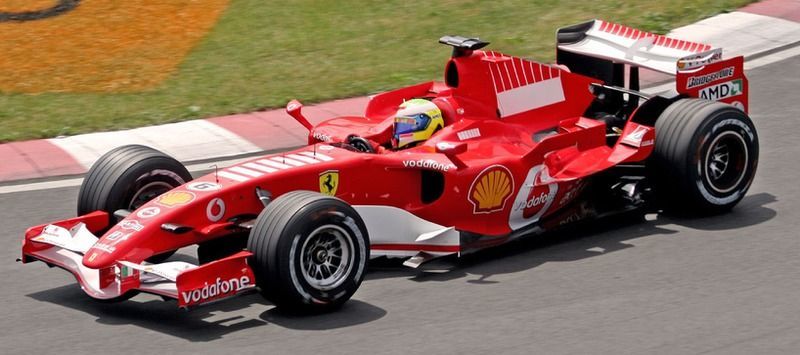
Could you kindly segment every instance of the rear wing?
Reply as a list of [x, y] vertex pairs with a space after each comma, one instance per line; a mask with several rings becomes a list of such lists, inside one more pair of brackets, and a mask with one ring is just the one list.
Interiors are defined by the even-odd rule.
[[594, 20], [587, 22], [562, 28], [557, 31], [558, 49], [574, 53], [610, 60], [617, 63], [623, 63], [643, 67], [667, 74], [675, 75], [679, 66], [683, 69], [689, 69], [696, 68], [721, 58], [722, 50], [705, 44], [676, 39], [639, 30], [629, 27], [600, 20]]
[[[557, 63], [565, 65], [575, 72], [600, 79], [611, 85], [627, 87], [635, 90], [639, 89], [638, 68], [644, 68], [675, 76], [677, 92], [686, 96], [726, 102], [747, 111], [747, 81], [743, 71], [743, 57], [737, 57], [723, 60], [721, 48], [714, 48], [710, 45], [678, 39], [643, 31], [622, 25], [600, 20], [593, 20], [562, 28], [557, 31]], [[631, 69], [626, 73], [625, 68], [627, 64]]]

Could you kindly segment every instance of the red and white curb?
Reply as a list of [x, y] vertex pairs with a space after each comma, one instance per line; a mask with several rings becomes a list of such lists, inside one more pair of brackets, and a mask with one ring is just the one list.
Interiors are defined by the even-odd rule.
[[[67, 137], [0, 144], [0, 157], [4, 157], [0, 169], [0, 182], [80, 174], [85, 173], [95, 160], [112, 148], [127, 144], [141, 144], [151, 146], [186, 162], [215, 159], [220, 160], [245, 154], [304, 145], [306, 141], [306, 131], [282, 110], [278, 109], [183, 122], [121, 131], [94, 133]], [[667, 36], [703, 43], [722, 48], [726, 56], [744, 55], [750, 56], [788, 46], [800, 42], [800, 0], [767, 0], [746, 6], [738, 11], [719, 15], [671, 31]], [[306, 107], [303, 111], [313, 124], [332, 117], [363, 114], [368, 96], [333, 101]], [[745, 63], [748, 69], [800, 54], [800, 47], [794, 47]], [[642, 73], [644, 84], [662, 82], [666, 77]], [[670, 89], [672, 83], [648, 89], [651, 93]], [[11, 186], [0, 186], [0, 194], [20, 190]], [[67, 186], [72, 186], [81, 179], [70, 179]]]
[[257, 146], [245, 140], [241, 137], [218, 126], [207, 120], [192, 120], [178, 123], [146, 127], [122, 131], [94, 133], [46, 140], [71, 155], [83, 169], [88, 169], [98, 157], [109, 150], [122, 145], [135, 144], [147, 145], [165, 152], [182, 161], [188, 161], [203, 158], [199, 154], [210, 157], [217, 157], [229, 155], [234, 151], [244, 153], [255, 152], [261, 150]]
[[[307, 134], [303, 127], [281, 109], [233, 115], [118, 131], [85, 134], [67, 137], [0, 144], [0, 156], [4, 157], [0, 170], [0, 182], [67, 175], [84, 174], [100, 156], [111, 149], [125, 144], [142, 144], [158, 149], [184, 162], [227, 158], [246, 154], [304, 145], [307, 141]], [[328, 102], [304, 108], [304, 113], [313, 124], [332, 117], [363, 114], [369, 98], [360, 97]]]

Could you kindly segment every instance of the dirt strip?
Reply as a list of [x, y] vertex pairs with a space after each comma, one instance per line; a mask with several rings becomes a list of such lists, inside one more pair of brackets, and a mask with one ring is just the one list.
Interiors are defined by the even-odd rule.
[[10, 0], [0, 3], [0, 16], [12, 19], [0, 22], [0, 86], [1, 93], [81, 92], [136, 92], [156, 86], [169, 76], [188, 52], [213, 27], [229, 0], [143, 0], [135, 1], [89, 0], [78, 1]]

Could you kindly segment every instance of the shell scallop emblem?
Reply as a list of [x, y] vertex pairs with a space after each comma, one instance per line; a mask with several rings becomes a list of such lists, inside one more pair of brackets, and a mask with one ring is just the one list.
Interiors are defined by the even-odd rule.
[[499, 165], [493, 165], [483, 170], [476, 178], [473, 182], [470, 188], [468, 197], [474, 208], [473, 213], [490, 213], [504, 209], [506, 202], [513, 192], [514, 188], [513, 178], [510, 172], [506, 167]]
[[161, 205], [168, 207], [172, 207], [186, 204], [194, 200], [196, 196], [192, 193], [187, 191], [172, 191], [161, 195], [157, 198], [156, 202]]

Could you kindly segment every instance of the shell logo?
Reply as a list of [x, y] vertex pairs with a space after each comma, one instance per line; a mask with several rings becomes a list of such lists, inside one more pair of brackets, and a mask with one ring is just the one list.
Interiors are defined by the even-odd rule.
[[171, 192], [168, 192], [161, 195], [157, 198], [156, 202], [162, 205], [169, 207], [174, 207], [174, 206], [187, 204], [195, 199], [195, 195], [193, 193], [186, 191], [175, 191]]
[[470, 188], [468, 198], [474, 207], [473, 213], [488, 213], [503, 210], [506, 202], [513, 192], [514, 188], [513, 177], [508, 168], [501, 165], [493, 165], [483, 170], [474, 180]]

